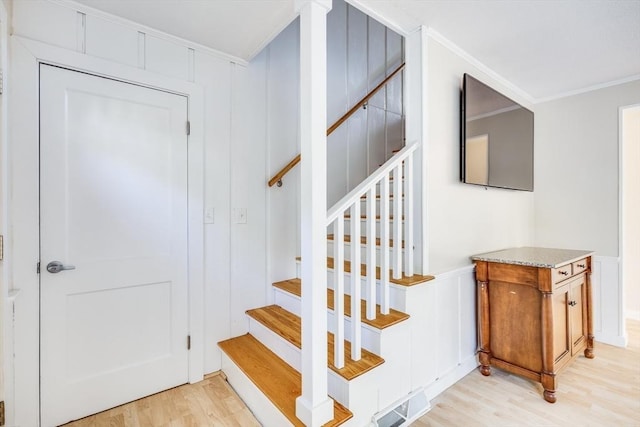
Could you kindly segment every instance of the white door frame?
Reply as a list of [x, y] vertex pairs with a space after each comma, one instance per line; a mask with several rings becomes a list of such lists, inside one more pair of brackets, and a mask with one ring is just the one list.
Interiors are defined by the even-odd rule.
[[198, 85], [154, 74], [147, 71], [126, 66], [15, 36], [11, 36], [11, 78], [8, 83], [12, 104], [9, 121], [9, 170], [2, 172], [9, 185], [8, 228], [6, 259], [10, 265], [8, 288], [19, 293], [14, 300], [12, 319], [8, 313], [3, 320], [13, 322], [11, 337], [4, 337], [12, 342], [13, 358], [6, 361], [5, 370], [13, 380], [13, 387], [9, 387], [6, 398], [13, 402], [8, 425], [39, 425], [39, 278], [35, 267], [39, 259], [39, 97], [39, 63], [46, 63], [186, 96], [188, 100], [188, 116], [191, 123], [191, 131], [188, 141], [188, 266], [189, 332], [192, 338], [189, 359], [189, 382], [197, 382], [204, 377], [204, 325], [203, 294], [204, 288], [203, 197], [204, 183], [203, 146], [204, 90]]
[[619, 107], [618, 116], [619, 162], [619, 198], [619, 271], [620, 294], [619, 309], [619, 328], [622, 339], [622, 345], [626, 347], [628, 343], [628, 338], [625, 319], [626, 318], [625, 287], [625, 271], [624, 267], [626, 259], [625, 254], [624, 245], [627, 217], [624, 207], [623, 200], [623, 196], [626, 191], [624, 159], [625, 155], [625, 142], [623, 128], [623, 112], [628, 109], [640, 108], [640, 104], [632, 104]]

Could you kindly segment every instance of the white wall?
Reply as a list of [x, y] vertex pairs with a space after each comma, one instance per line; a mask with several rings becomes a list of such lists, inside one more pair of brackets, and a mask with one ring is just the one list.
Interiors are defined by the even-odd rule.
[[[230, 304], [228, 308], [231, 325], [230, 336], [236, 336], [248, 332], [248, 321], [245, 314], [246, 309], [259, 307], [266, 304], [268, 283], [267, 276], [267, 184], [266, 162], [267, 156], [266, 132], [267, 128], [264, 102], [267, 88], [263, 78], [266, 66], [264, 55], [259, 55], [246, 68], [237, 66], [232, 78], [231, 133], [231, 155], [229, 159], [219, 159], [228, 164], [231, 170], [230, 183], [231, 200], [230, 273]], [[236, 219], [240, 209], [246, 209], [246, 224]], [[218, 183], [210, 182], [209, 185], [224, 185], [224, 180]], [[216, 164], [209, 166], [216, 168]]]
[[640, 102], [640, 80], [543, 103], [536, 105], [535, 134], [535, 211], [536, 245], [593, 250], [599, 255], [617, 257], [619, 250], [619, 107]]
[[[13, 4], [13, 34], [129, 66], [181, 80], [194, 82], [204, 88], [205, 173], [204, 210], [213, 210], [213, 223], [205, 225], [205, 373], [220, 369], [220, 357], [216, 341], [246, 332], [244, 309], [264, 304], [266, 277], [266, 218], [264, 110], [255, 99], [263, 99], [264, 88], [251, 77], [258, 69], [260, 74], [265, 67], [258, 59], [246, 67], [234, 59], [169, 36], [82, 7], [82, 14], [67, 5], [40, 0], [16, 0]], [[235, 208], [246, 209], [246, 223], [238, 224], [231, 217]]]
[[593, 270], [594, 328], [597, 340], [616, 345], [625, 345], [623, 289], [619, 265], [620, 227], [619, 107], [640, 103], [640, 80], [541, 103], [536, 106], [535, 181], [535, 242], [537, 246], [583, 249], [595, 251]]
[[481, 66], [476, 65], [433, 37], [429, 37], [427, 43], [427, 107], [428, 111], [427, 132], [427, 174], [426, 178], [428, 206], [428, 233], [429, 273], [438, 274], [471, 264], [469, 257], [475, 254], [511, 247], [532, 245], [534, 233], [534, 194], [530, 192], [490, 188], [460, 183], [460, 96], [461, 80], [464, 73], [468, 73], [530, 109], [536, 110], [531, 104], [485, 71]]
[[622, 260], [623, 264], [622, 278], [624, 285], [625, 316], [640, 321], [640, 187], [640, 105], [629, 108], [622, 109], [622, 141], [621, 165], [622, 171], [622, 192]]
[[[5, 261], [0, 261], [0, 402], [5, 400], [5, 384], [7, 379], [4, 376], [4, 364], [6, 347], [4, 331], [6, 327], [4, 322], [6, 310], [8, 306], [7, 301], [8, 294], [7, 277], [8, 277], [7, 270], [4, 265]], [[4, 1], [0, 3], [0, 70], [2, 70], [2, 78], [6, 80], [6, 75], [8, 55], [8, 15]], [[6, 142], [7, 140], [7, 123], [8, 103], [7, 94], [0, 94], [0, 170], [6, 170], [7, 164]], [[6, 181], [0, 173], [0, 235], [6, 236], [7, 225], [6, 221], [7, 185]]]
[[[265, 64], [263, 79], [267, 86], [265, 105], [267, 117], [267, 168], [269, 178], [280, 170], [283, 165], [300, 153], [299, 104], [299, 20], [291, 24], [269, 44], [257, 59], [264, 58]], [[269, 276], [273, 281], [288, 279], [296, 276], [295, 256], [300, 256], [300, 166], [291, 170], [283, 180], [284, 186], [268, 188], [269, 222], [269, 265], [271, 269]]]

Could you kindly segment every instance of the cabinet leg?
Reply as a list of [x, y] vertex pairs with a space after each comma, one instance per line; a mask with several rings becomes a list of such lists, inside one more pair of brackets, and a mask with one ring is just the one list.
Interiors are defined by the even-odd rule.
[[589, 335], [587, 339], [587, 346], [585, 350], [584, 349], [584, 354], [586, 358], [593, 359], [595, 356], [593, 351], [594, 341], [594, 337], [593, 335]]
[[481, 351], [479, 353], [480, 368], [480, 372], [485, 376], [489, 376], [491, 374], [490, 367], [490, 357], [489, 353]]
[[541, 382], [544, 389], [543, 396], [546, 401], [550, 403], [556, 403], [556, 380], [555, 374], [546, 373], [542, 373], [541, 378]]
[[550, 403], [554, 403], [556, 402], [556, 398], [555, 391], [545, 389], [543, 393], [543, 394], [545, 401], [549, 402]]

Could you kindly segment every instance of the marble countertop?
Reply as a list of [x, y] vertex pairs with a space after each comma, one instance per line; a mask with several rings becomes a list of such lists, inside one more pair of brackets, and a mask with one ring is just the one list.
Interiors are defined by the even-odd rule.
[[586, 257], [592, 255], [594, 251], [546, 248], [534, 247], [522, 247], [518, 248], [513, 248], [471, 256], [472, 261], [479, 261], [494, 262], [548, 268], [556, 268], [570, 263]]

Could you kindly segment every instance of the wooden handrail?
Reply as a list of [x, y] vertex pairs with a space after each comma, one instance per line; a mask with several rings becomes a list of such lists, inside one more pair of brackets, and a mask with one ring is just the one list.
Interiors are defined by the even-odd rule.
[[301, 161], [301, 155], [299, 154], [292, 160], [275, 175], [271, 179], [268, 183], [269, 187], [271, 187], [277, 183], [279, 188], [282, 184], [281, 179], [294, 167]]
[[[359, 109], [365, 105], [369, 99], [370, 99], [383, 87], [405, 67], [405, 63], [402, 64], [366, 95], [332, 125], [327, 130], [326, 136], [328, 136], [350, 117]], [[270, 188], [277, 183], [280, 187], [282, 184], [282, 178], [294, 167], [301, 161], [301, 155], [299, 154], [269, 180], [268, 184]]]

